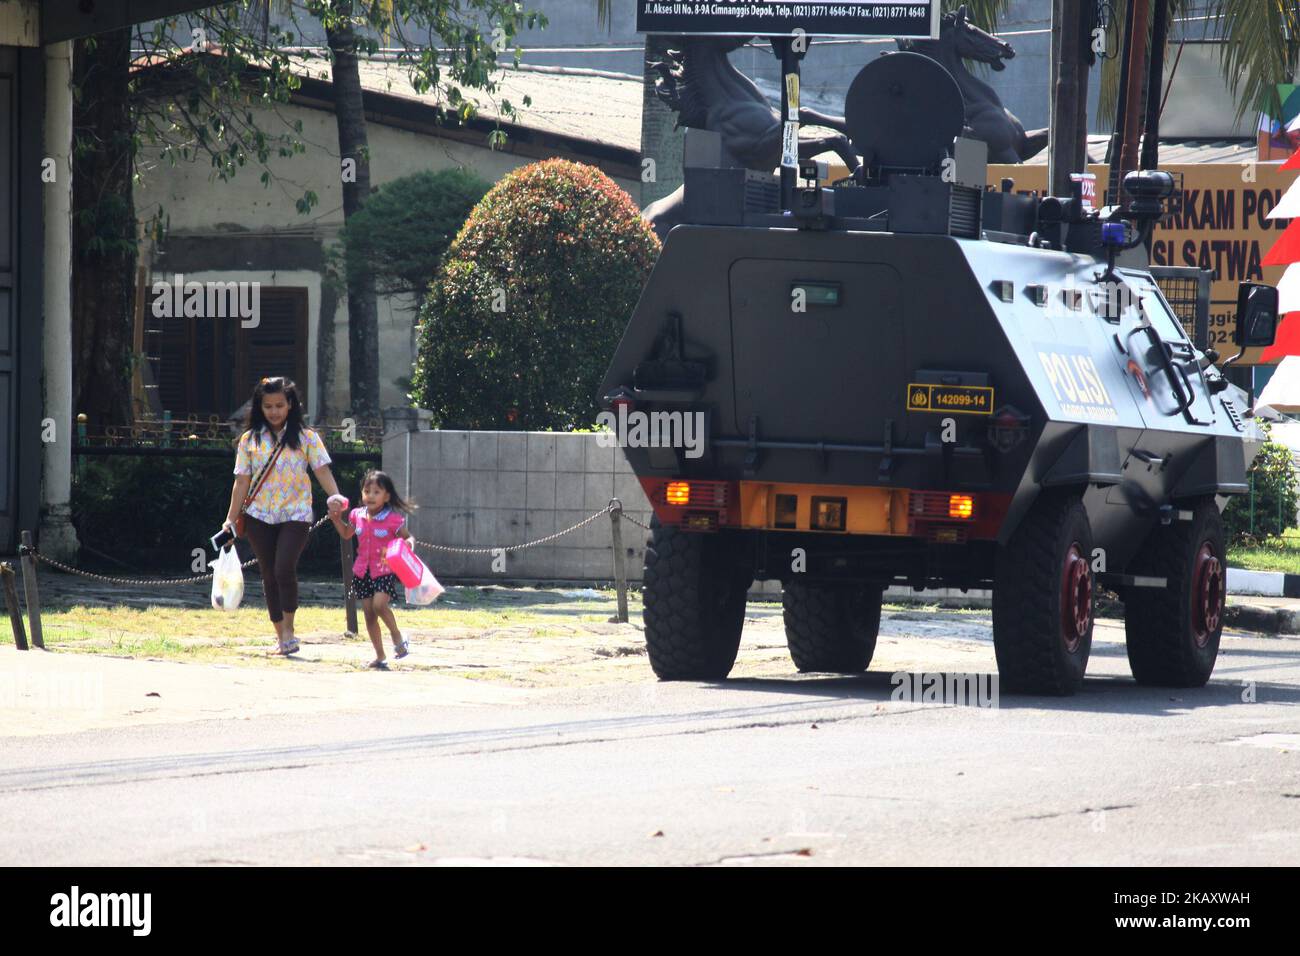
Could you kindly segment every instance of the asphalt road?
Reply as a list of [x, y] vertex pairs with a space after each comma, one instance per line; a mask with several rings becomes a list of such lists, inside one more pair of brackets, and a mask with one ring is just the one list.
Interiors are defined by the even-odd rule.
[[[899, 700], [891, 671], [995, 670], [986, 619], [904, 614], [886, 622], [876, 669], [859, 680], [797, 675], [792, 668], [717, 684], [660, 684], [649, 676], [615, 684], [541, 690], [504, 703], [426, 702], [329, 712], [164, 723], [0, 739], [0, 864], [424, 864], [467, 863], [752, 865], [923, 864], [1295, 864], [1300, 862], [1300, 638], [1230, 635], [1210, 687], [1190, 692], [1140, 688], [1131, 681], [1117, 623], [1100, 624], [1085, 690], [1070, 700], [1003, 696], [990, 708]], [[747, 624], [746, 643], [779, 635], [770, 616]]]

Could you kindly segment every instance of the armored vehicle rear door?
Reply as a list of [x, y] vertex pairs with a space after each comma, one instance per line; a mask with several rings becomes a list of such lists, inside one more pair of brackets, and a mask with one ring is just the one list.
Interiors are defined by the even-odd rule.
[[735, 261], [729, 270], [736, 420], [737, 433], [746, 434], [755, 415], [761, 435], [769, 439], [838, 442], [880, 442], [886, 419], [902, 424], [907, 369], [900, 275], [893, 267], [876, 263], [783, 260], [750, 258]]

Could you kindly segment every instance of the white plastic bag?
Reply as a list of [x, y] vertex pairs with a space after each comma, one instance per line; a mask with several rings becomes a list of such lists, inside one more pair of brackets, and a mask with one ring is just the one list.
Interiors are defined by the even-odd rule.
[[211, 601], [214, 608], [232, 612], [238, 608], [242, 600], [244, 589], [243, 571], [235, 547], [222, 548], [216, 560], [210, 562], [213, 572], [213, 579]]
[[445, 591], [426, 565], [420, 582], [416, 587], [405, 589], [407, 603], [415, 605], [427, 605], [433, 603]]

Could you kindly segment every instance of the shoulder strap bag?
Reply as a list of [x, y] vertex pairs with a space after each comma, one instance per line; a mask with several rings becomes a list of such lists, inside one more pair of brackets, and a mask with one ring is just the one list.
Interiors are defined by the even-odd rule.
[[256, 481], [242, 503], [240, 511], [235, 521], [235, 530], [237, 537], [244, 538], [246, 525], [246, 513], [249, 506], [253, 501], [268, 476], [284, 445], [284, 436], [282, 435], [266, 464], [260, 472]]

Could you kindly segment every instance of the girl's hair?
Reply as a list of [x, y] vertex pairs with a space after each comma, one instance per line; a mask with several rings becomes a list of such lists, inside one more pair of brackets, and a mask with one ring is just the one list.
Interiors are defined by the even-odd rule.
[[361, 482], [361, 487], [363, 491], [367, 485], [373, 483], [377, 484], [389, 494], [389, 506], [402, 513], [409, 514], [419, 507], [412, 501], [405, 501], [399, 496], [392, 478], [385, 472], [381, 470], [370, 470], [364, 476]]
[[260, 441], [260, 434], [264, 429], [269, 435], [270, 427], [262, 408], [263, 395], [283, 393], [289, 404], [289, 411], [285, 424], [284, 439], [287, 447], [298, 450], [300, 437], [303, 427], [303, 406], [295, 383], [287, 377], [278, 376], [262, 378], [253, 390], [246, 426]]

